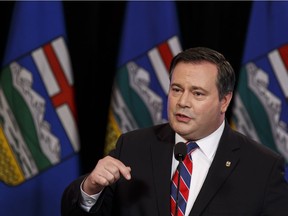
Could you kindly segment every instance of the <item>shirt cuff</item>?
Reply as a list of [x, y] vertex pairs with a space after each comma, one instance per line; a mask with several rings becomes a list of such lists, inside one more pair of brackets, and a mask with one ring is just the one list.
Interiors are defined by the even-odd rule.
[[87, 212], [89, 212], [92, 207], [96, 203], [98, 199], [101, 194], [102, 191], [96, 194], [90, 195], [89, 195], [85, 192], [83, 191], [82, 186], [85, 180], [86, 179], [84, 179], [81, 184], [80, 186], [81, 194], [80, 205], [82, 208], [83, 209]]

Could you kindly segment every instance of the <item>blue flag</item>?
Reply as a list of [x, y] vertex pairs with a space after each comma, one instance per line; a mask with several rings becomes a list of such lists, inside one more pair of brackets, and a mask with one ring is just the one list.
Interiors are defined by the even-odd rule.
[[[232, 121], [236, 129], [269, 147], [275, 151], [281, 153], [288, 162], [288, 27], [288, 2], [260, 1], [255, 1], [252, 6], [249, 27], [247, 33], [245, 50], [236, 93], [233, 110]], [[286, 167], [286, 179], [288, 182], [288, 170]]]
[[105, 150], [105, 154], [115, 147], [115, 143], [120, 134], [129, 131], [165, 122], [167, 121], [167, 114], [166, 110], [167, 102], [167, 95], [169, 87], [169, 79], [168, 72], [171, 59], [179, 52], [181, 51], [181, 47], [179, 39], [179, 32], [178, 21], [175, 2], [171, 1], [129, 1], [127, 3], [120, 48], [118, 63], [118, 68], [115, 77], [110, 107]]
[[1, 215], [10, 216], [18, 215], [41, 216], [55, 216], [60, 215], [61, 196], [66, 186], [79, 175], [78, 158], [79, 146], [76, 110], [74, 100], [73, 80], [64, 22], [63, 10], [61, 1], [41, 2], [34, 2], [16, 1], [14, 10], [5, 54], [0, 75], [0, 197]]

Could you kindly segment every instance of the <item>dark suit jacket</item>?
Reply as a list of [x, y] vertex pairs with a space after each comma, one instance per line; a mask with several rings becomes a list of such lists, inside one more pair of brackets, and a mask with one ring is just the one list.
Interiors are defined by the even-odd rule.
[[[288, 185], [284, 179], [284, 159], [265, 147], [232, 130], [227, 122], [215, 156], [201, 190], [190, 213], [190, 216], [229, 216], [242, 216], [271, 215], [275, 216], [288, 215]], [[170, 216], [170, 177], [173, 149], [175, 142], [175, 133], [167, 123], [149, 128], [137, 130], [121, 135], [117, 143], [117, 149], [111, 154], [132, 169], [132, 179], [128, 181], [122, 178], [114, 185], [105, 189], [98, 201], [88, 214], [81, 210], [79, 206], [80, 192], [80, 184], [85, 176], [78, 179], [69, 186], [65, 191], [62, 198], [62, 216], [90, 215], [141, 216]], [[231, 162], [231, 166], [226, 166], [226, 161]]]

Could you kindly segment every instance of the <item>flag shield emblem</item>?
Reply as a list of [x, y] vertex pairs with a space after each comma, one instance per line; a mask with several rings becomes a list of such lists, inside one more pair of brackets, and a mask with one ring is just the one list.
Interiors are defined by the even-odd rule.
[[1, 72], [0, 81], [0, 144], [1, 148], [0, 157], [0, 180], [6, 184], [16, 186], [33, 177], [52, 166], [56, 165], [64, 159], [74, 154], [79, 151], [79, 145], [77, 133], [75, 105], [71, 93], [73, 90], [73, 80], [70, 74], [72, 69], [67, 65], [68, 54], [64, 38], [60, 37], [20, 57], [4, 67]]
[[177, 53], [181, 51], [181, 47], [178, 37], [175, 36], [149, 50], [145, 53], [136, 57], [119, 68], [116, 74], [114, 82], [111, 100], [111, 107], [109, 113], [109, 117], [106, 140], [106, 154], [113, 148], [120, 134], [136, 129], [163, 123], [167, 121], [167, 96], [169, 88], [169, 70], [170, 62]]
[[267, 53], [267, 54], [250, 61], [243, 66], [240, 74], [238, 90], [235, 96], [235, 100], [233, 110], [233, 122], [239, 131], [247, 135], [280, 153], [288, 160], [288, 76], [288, 58], [287, 56], [288, 46], [284, 45]]

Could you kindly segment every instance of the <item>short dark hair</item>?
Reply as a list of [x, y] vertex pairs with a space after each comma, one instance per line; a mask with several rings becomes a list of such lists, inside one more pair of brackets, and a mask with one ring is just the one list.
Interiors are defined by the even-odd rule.
[[190, 63], [199, 63], [205, 61], [215, 64], [217, 66], [218, 72], [216, 84], [219, 94], [219, 98], [220, 100], [226, 95], [231, 92], [233, 92], [235, 83], [235, 75], [233, 67], [231, 65], [225, 58], [222, 54], [212, 49], [204, 47], [197, 47], [193, 48], [190, 48], [183, 51], [177, 54], [172, 60], [170, 66], [169, 74], [171, 80], [172, 75], [174, 69], [179, 62]]

